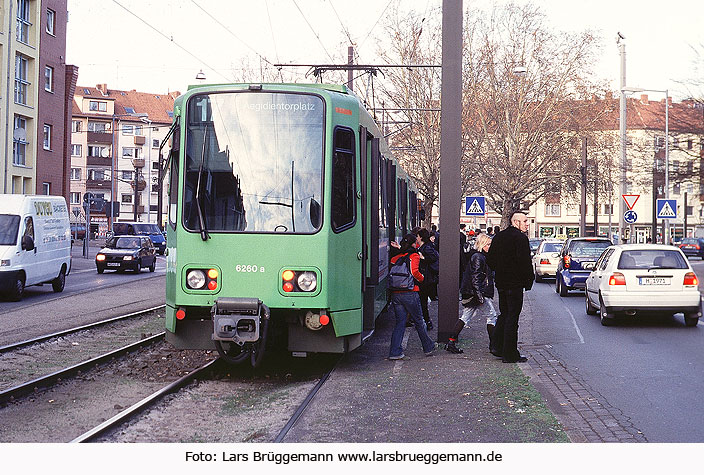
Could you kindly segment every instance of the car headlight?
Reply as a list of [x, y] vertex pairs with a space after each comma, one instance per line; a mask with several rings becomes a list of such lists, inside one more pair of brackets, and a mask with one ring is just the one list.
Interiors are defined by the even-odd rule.
[[101, 254], [97, 254], [96, 257], [96, 261], [105, 261], [106, 257], [105, 255]]
[[189, 288], [194, 289], [200, 289], [204, 287], [206, 282], [206, 274], [201, 270], [196, 269], [188, 271], [186, 276], [187, 284]]
[[306, 292], [311, 292], [315, 290], [317, 286], [317, 282], [316, 273], [307, 271], [301, 273], [298, 277], [297, 282], [299, 289]]

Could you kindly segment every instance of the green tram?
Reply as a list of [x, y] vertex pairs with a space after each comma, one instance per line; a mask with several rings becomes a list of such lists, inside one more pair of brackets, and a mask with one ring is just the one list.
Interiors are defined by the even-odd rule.
[[[297, 357], [313, 353], [343, 353], [357, 348], [373, 332], [375, 320], [386, 304], [389, 242], [410, 231], [421, 219], [416, 189], [406, 173], [395, 162], [378, 127], [355, 95], [344, 86], [316, 84], [230, 84], [192, 87], [175, 101], [171, 152], [167, 161], [169, 198], [167, 232], [166, 317], [167, 340], [180, 349], [215, 349], [230, 363], [249, 362], [256, 367], [269, 345], [284, 346]], [[277, 331], [281, 338], [270, 338]]]

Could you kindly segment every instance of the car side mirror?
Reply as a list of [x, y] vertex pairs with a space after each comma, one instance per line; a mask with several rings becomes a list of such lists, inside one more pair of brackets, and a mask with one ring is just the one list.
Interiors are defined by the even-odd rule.
[[34, 241], [33, 241], [32, 237], [28, 235], [24, 235], [22, 238], [21, 242], [21, 246], [22, 250], [31, 251], [35, 249]]

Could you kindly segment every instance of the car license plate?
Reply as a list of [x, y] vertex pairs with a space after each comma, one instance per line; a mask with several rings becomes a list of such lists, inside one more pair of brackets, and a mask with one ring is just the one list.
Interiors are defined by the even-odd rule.
[[591, 270], [594, 269], [595, 262], [584, 262], [583, 264], [582, 262], [582, 267], [587, 270]]
[[106, 264], [107, 266], [112, 267], [119, 267], [120, 265], [120, 263], [114, 262], [110, 262]]
[[639, 277], [639, 285], [670, 285], [670, 277]]

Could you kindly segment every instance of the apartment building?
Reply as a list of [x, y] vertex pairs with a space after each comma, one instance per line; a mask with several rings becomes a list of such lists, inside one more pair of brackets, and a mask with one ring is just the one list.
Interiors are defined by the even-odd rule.
[[69, 199], [69, 174], [68, 138], [65, 133], [70, 115], [69, 101], [77, 74], [77, 68], [65, 65], [66, 43], [67, 0], [1, 0], [0, 9], [0, 133], [4, 135], [4, 142], [0, 149], [0, 178], [2, 193], [30, 193], [62, 195]]
[[[110, 211], [102, 207], [91, 210], [91, 231], [98, 236], [104, 236], [110, 228], [112, 221], [137, 221], [158, 223], [159, 177], [160, 160], [168, 151], [168, 147], [159, 154], [160, 145], [168, 134], [172, 122], [174, 100], [180, 93], [157, 94], [109, 89], [105, 83], [92, 87], [77, 86], [74, 95], [71, 126], [70, 206], [77, 222], [86, 222], [81, 205], [84, 194], [88, 192], [105, 202], [115, 202], [119, 208], [119, 216], [112, 217]], [[162, 225], [166, 216], [161, 216]]]

